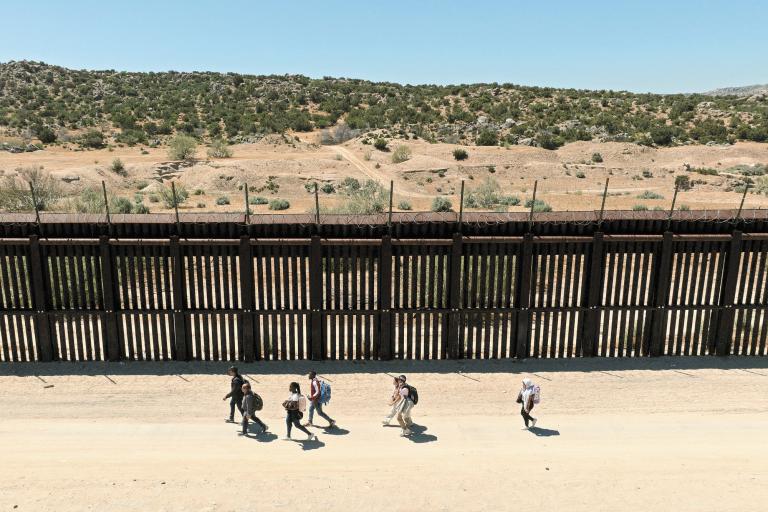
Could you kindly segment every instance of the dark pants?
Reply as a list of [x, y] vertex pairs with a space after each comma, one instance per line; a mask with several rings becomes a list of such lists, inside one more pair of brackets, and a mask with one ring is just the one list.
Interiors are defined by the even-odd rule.
[[525, 407], [521, 407], [521, 414], [524, 420], [526, 428], [527, 426], [528, 428], [530, 420], [532, 422], [534, 418], [528, 413], [530, 412], [526, 412]]
[[328, 416], [322, 409], [322, 405], [318, 399], [317, 401], [311, 402], [309, 408], [309, 417], [308, 419], [309, 423], [312, 423], [313, 417], [316, 410], [318, 415], [330, 423], [329, 424], [333, 423], [333, 419]]
[[237, 408], [242, 416], [243, 412], [242, 403], [242, 396], [236, 397], [232, 395], [230, 402], [230, 418], [229, 416], [230, 421], [234, 421], [234, 416], [235, 408]]
[[287, 436], [290, 437], [292, 428], [294, 426], [301, 431], [307, 434], [307, 435], [311, 435], [310, 431], [309, 431], [304, 427], [300, 424], [300, 419], [297, 411], [293, 410], [288, 410], [286, 416]]
[[266, 431], [266, 426], [259, 418], [254, 415], [249, 416], [244, 414], [242, 421], [242, 432], [244, 436], [248, 431], [249, 419], [253, 421], [262, 428], [262, 430]]

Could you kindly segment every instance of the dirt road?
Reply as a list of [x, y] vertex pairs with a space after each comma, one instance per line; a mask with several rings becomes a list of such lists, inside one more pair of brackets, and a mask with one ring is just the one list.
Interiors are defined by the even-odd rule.
[[[253, 510], [482, 511], [486, 510], [589, 511], [612, 510], [759, 511], [768, 501], [768, 361], [755, 359], [689, 359], [642, 361], [562, 361], [431, 363], [324, 363], [315, 366], [333, 385], [333, 399], [326, 411], [339, 420], [337, 431], [318, 430], [319, 443], [281, 441], [285, 427], [280, 404], [292, 379], [306, 385], [307, 363], [242, 365], [266, 403], [262, 416], [274, 435], [240, 438], [236, 426], [222, 422], [229, 408], [222, 398], [228, 387], [224, 364], [29, 365], [0, 367], [0, 510], [110, 511]], [[399, 438], [397, 428], [380, 426], [393, 374], [405, 371], [421, 396], [413, 417], [421, 429], [412, 439]], [[540, 417], [537, 431], [524, 431], [514, 401], [521, 376], [528, 375], [543, 386], [543, 402], [534, 414]]]

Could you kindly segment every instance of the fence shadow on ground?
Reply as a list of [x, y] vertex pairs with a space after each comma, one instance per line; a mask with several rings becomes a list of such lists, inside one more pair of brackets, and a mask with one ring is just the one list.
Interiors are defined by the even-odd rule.
[[712, 356], [700, 356], [680, 357], [671, 356], [655, 358], [583, 358], [569, 359], [445, 360], [419, 361], [402, 360], [390, 361], [276, 361], [247, 363], [217, 362], [93, 362], [9, 363], [0, 365], [0, 376], [20, 376], [25, 377], [81, 375], [103, 376], [136, 375], [178, 375], [182, 380], [187, 374], [225, 375], [228, 368], [233, 364], [237, 365], [242, 373], [257, 382], [257, 375], [305, 375], [312, 369], [332, 383], [334, 375], [353, 374], [382, 374], [391, 376], [412, 373], [457, 374], [473, 379], [472, 374], [492, 374], [496, 373], [527, 374], [562, 372], [604, 372], [631, 370], [644, 370], [648, 371], [713, 369], [728, 370], [740, 369], [768, 375], [768, 358], [745, 356], [718, 357]]

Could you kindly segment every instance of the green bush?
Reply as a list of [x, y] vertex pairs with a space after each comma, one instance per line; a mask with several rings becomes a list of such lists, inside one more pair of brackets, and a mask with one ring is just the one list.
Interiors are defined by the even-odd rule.
[[289, 209], [290, 205], [289, 201], [282, 199], [275, 199], [269, 202], [269, 210], [273, 210], [277, 211]]
[[476, 140], [476, 146], [496, 146], [498, 143], [498, 136], [496, 132], [489, 130], [483, 130], [478, 136]]
[[550, 205], [544, 201], [539, 199], [535, 200], [531, 199], [526, 200], [524, 207], [530, 209], [532, 206], [534, 212], [549, 212], [553, 210]]
[[648, 209], [649, 208], [645, 205], [641, 204], [635, 204], [637, 205], [633, 205], [632, 210], [635, 211], [647, 211]]
[[127, 172], [124, 164], [120, 158], [115, 158], [112, 162], [110, 167], [111, 171], [123, 177], [127, 175]]
[[406, 200], [401, 200], [398, 205], [398, 209], [405, 211], [409, 211], [413, 209], [411, 203]]
[[453, 156], [456, 161], [461, 161], [466, 160], [469, 156], [467, 151], [463, 149], [459, 148], [453, 150]]
[[221, 196], [216, 199], [216, 204], [220, 206], [227, 205], [231, 204], [230, 203], [230, 199], [226, 196]]
[[130, 200], [124, 197], [117, 197], [110, 200], [110, 211], [113, 213], [127, 214], [132, 213], [133, 209], [133, 205]]
[[675, 186], [681, 191], [686, 191], [692, 189], [692, 184], [688, 176], [684, 175], [679, 175], [675, 177]]
[[715, 175], [713, 176], [719, 175], [719, 173], [716, 169], [710, 168], [690, 168], [690, 171], [698, 174], [707, 175]]
[[249, 204], [254, 205], [259, 205], [268, 204], [269, 202], [266, 198], [259, 196], [255, 196], [257, 197], [250, 197], [249, 200]]
[[385, 139], [381, 138], [377, 138], [374, 143], [374, 147], [378, 150], [381, 151], [386, 151], [388, 148], [388, 143]]
[[638, 199], [653, 200], [663, 199], [664, 197], [663, 195], [650, 191], [644, 191], [644, 192], [636, 196]]
[[594, 152], [592, 156], [592, 162], [597, 163], [601, 163], [604, 161], [602, 156], [601, 153], [597, 152]]
[[359, 181], [355, 178], [351, 177], [345, 177], [341, 184], [342, 188], [347, 192], [355, 191], [360, 189], [361, 185]]
[[34, 128], [34, 132], [37, 138], [44, 144], [49, 144], [53, 143], [57, 140], [57, 136], [55, 132], [51, 128], [46, 126], [39, 125]]
[[211, 158], [230, 158], [233, 156], [233, 152], [227, 143], [227, 142], [222, 139], [217, 139], [212, 142], [207, 151], [207, 155]]
[[452, 204], [450, 200], [445, 197], [439, 196], [433, 199], [431, 210], [434, 212], [448, 212], [452, 211]]
[[499, 198], [498, 204], [505, 206], [515, 206], [519, 205], [521, 201], [519, 197], [515, 196], [503, 196]]
[[580, 179], [582, 179], [586, 178], [586, 174], [582, 171], [577, 171], [575, 174], [576, 177]]
[[176, 136], [169, 142], [168, 153], [169, 158], [173, 160], [190, 160], [194, 159], [197, 147], [197, 140], [190, 136], [181, 134]]
[[138, 214], [149, 214], [150, 212], [149, 208], [142, 203], [136, 203], [133, 209], [133, 213]]
[[80, 138], [80, 145], [84, 147], [98, 149], [103, 148], [105, 144], [104, 139], [103, 133], [97, 130], [90, 130], [84, 134]]
[[335, 193], [335, 186], [331, 183], [324, 183], [320, 190], [326, 194], [330, 194]]
[[189, 193], [183, 185], [177, 183], [175, 187], [176, 193], [174, 198], [173, 190], [171, 186], [163, 186], [158, 189], [158, 193], [163, 203], [166, 208], [173, 208], [185, 202], [189, 196]]

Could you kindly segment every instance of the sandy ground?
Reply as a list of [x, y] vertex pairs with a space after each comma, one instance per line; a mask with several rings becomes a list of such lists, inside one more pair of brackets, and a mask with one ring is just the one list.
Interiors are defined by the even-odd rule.
[[[313, 143], [313, 134], [300, 134], [305, 140], [271, 136], [257, 143], [234, 145], [231, 159], [206, 159], [204, 146], [199, 147], [197, 164], [162, 177], [157, 168], [168, 160], [167, 148], [115, 147], [110, 150], [77, 151], [53, 145], [39, 152], [16, 154], [0, 151], [0, 176], [14, 176], [19, 167], [42, 166], [58, 179], [77, 177], [77, 181], [60, 183], [66, 197], [74, 197], [86, 188], [100, 187], [103, 179], [111, 193], [134, 200], [138, 197], [153, 212], [170, 211], [155, 201], [158, 187], [172, 179], [185, 186], [189, 192], [199, 191], [201, 195], [192, 195], [180, 208], [186, 212], [244, 212], [243, 183], [255, 190], [250, 197], [280, 198], [290, 200], [289, 213], [304, 213], [314, 207], [314, 197], [305, 187], [329, 183], [338, 187], [346, 177], [377, 180], [385, 189], [394, 181], [396, 210], [402, 201], [409, 203], [414, 211], [429, 211], [434, 197], [447, 196], [457, 210], [461, 182], [465, 181], [467, 194], [490, 177], [497, 182], [505, 195], [516, 195], [522, 205], [509, 207], [509, 211], [524, 211], [524, 200], [531, 197], [534, 183], [538, 179], [537, 197], [549, 203], [555, 211], [579, 211], [599, 209], [606, 178], [611, 178], [606, 208], [631, 210], [635, 206], [668, 209], [671, 205], [676, 175], [686, 175], [697, 183], [693, 189], [679, 194], [676, 205], [697, 209], [737, 208], [742, 194], [731, 190], [736, 176], [728, 169], [737, 165], [768, 164], [768, 144], [748, 143], [720, 146], [695, 145], [656, 149], [629, 143], [576, 142], [554, 151], [522, 146], [500, 147], [465, 147], [470, 157], [459, 163], [451, 155], [458, 145], [396, 140], [390, 142], [391, 149], [404, 144], [412, 150], [412, 157], [404, 163], [392, 164], [392, 152], [379, 151], [357, 139], [338, 146], [320, 146]], [[321, 207], [331, 209], [346, 201], [341, 193], [320, 193]], [[745, 208], [768, 208], [768, 195], [747, 194]], [[122, 178], [109, 169], [114, 158], [120, 158], [126, 166], [127, 176]], [[694, 168], [712, 168], [722, 173], [719, 177], [684, 171], [686, 163]], [[251, 206], [253, 214], [270, 213], [267, 205]], [[637, 196], [647, 191], [660, 195], [659, 199], [643, 199]], [[605, 161], [598, 163], [591, 162], [593, 153], [600, 153]], [[278, 190], [264, 188], [270, 175]], [[216, 198], [226, 197], [230, 204], [216, 205]], [[72, 207], [63, 203], [55, 208], [62, 211]]]
[[[333, 385], [333, 400], [326, 410], [340, 422], [337, 431], [318, 430], [319, 443], [281, 441], [285, 427], [281, 407], [288, 383], [310, 367], [308, 363], [247, 364], [242, 367], [266, 402], [263, 417], [275, 435], [239, 438], [236, 425], [223, 423], [228, 407], [221, 399], [229, 387], [224, 364], [46, 364], [3, 366], [0, 371], [0, 510], [110, 511], [245, 510], [469, 510], [595, 511], [600, 510], [763, 511], [768, 499], [768, 360], [690, 358], [686, 359], [384, 363], [323, 363], [315, 366]], [[407, 372], [421, 399], [413, 414], [420, 432], [411, 439], [400, 438], [398, 429], [380, 426], [393, 373]], [[536, 431], [524, 431], [514, 401], [521, 376], [529, 375], [542, 385], [543, 401], [535, 414], [540, 418]]]

